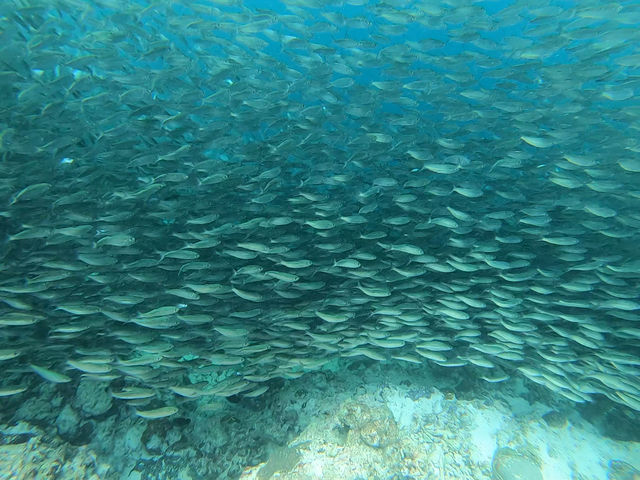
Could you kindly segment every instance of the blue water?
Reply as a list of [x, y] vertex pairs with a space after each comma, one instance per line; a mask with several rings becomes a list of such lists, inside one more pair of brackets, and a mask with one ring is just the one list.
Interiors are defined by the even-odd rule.
[[[104, 478], [181, 478], [240, 478], [241, 470], [275, 458], [294, 469], [305, 429], [327, 418], [326, 438], [309, 440], [320, 460], [344, 448], [389, 456], [380, 471], [366, 470], [344, 479], [490, 478], [492, 455], [465, 470], [412, 472], [381, 445], [399, 429], [412, 453], [407, 427], [429, 448], [414, 451], [423, 461], [436, 450], [432, 435], [445, 428], [462, 438], [445, 455], [451, 455], [473, 436], [469, 417], [485, 415], [490, 454], [504, 447], [532, 450], [546, 480], [572, 478], [627, 480], [638, 476], [640, 389], [639, 270], [640, 186], [640, 5], [636, 2], [399, 2], [232, 2], [15, 1], [0, 4], [0, 343], [3, 368], [0, 448], [37, 438], [41, 449], [69, 448], [65, 462], [83, 445], [112, 467]], [[25, 465], [12, 464], [12, 478], [29, 478]], [[100, 374], [81, 362], [87, 358], [107, 368]], [[143, 398], [124, 399], [133, 387], [144, 389]], [[556, 478], [551, 473], [556, 458], [564, 461]], [[506, 419], [495, 432], [491, 421], [502, 414]], [[308, 266], [286, 266], [303, 258]]]

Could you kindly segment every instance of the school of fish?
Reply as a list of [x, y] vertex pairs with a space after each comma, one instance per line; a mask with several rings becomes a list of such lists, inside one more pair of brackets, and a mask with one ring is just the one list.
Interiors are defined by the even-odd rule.
[[[138, 415], [151, 419], [176, 414], [179, 399], [263, 395], [273, 378], [293, 379], [343, 357], [460, 368], [490, 383], [521, 376], [578, 403], [601, 396], [640, 412], [640, 4], [584, 0], [571, 5], [519, 0], [498, 9], [495, 2], [399, 0], [329, 2], [293, 0], [268, 8], [239, 1], [13, 0], [0, 4], [0, 363], [4, 369], [0, 396], [29, 395], [28, 384], [15, 378], [37, 375], [53, 383], [78, 382], [80, 376], [111, 384], [113, 396], [131, 403]], [[215, 385], [192, 384], [188, 374], [223, 367], [236, 372]], [[171, 392], [177, 402], [155, 400], [159, 392]]]

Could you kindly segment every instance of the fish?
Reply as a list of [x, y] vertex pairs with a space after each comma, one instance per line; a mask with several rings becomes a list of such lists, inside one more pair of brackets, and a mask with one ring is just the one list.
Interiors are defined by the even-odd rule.
[[126, 247], [134, 244], [136, 239], [132, 236], [127, 234], [115, 234], [100, 238], [99, 240], [95, 242], [95, 246], [99, 247], [104, 245], [109, 246], [122, 247]]
[[[592, 2], [538, 6], [453, 2], [405, 5], [353, 0], [340, 12], [319, 2], [285, 2], [280, 11], [223, 0], [213, 6], [190, 2], [97, 2], [79, 12], [77, 1], [61, 0], [52, 3], [8, 1], [0, 7], [3, 29], [0, 110], [0, 214], [3, 248], [0, 272], [0, 360], [8, 372], [32, 371], [47, 381], [73, 387], [83, 378], [109, 383], [113, 399], [135, 403], [129, 413], [151, 419], [177, 414], [177, 406], [146, 407], [150, 398], [245, 397], [262, 401], [275, 392], [271, 380], [290, 381], [335, 362], [393, 362], [410, 368], [446, 367], [485, 382], [485, 388], [517, 379], [569, 402], [604, 401], [640, 412], [640, 329], [634, 324], [639, 310], [640, 156], [637, 64], [634, 47], [637, 13], [629, 5], [597, 6]], [[23, 384], [12, 376], [0, 382], [0, 392], [17, 396]]]
[[29, 185], [23, 188], [12, 196], [8, 205], [12, 206], [20, 201], [22, 202], [40, 197], [41, 195], [50, 190], [53, 186], [49, 183], [43, 182]]
[[146, 399], [155, 396], [155, 392], [151, 389], [147, 388], [135, 387], [129, 387], [121, 391], [112, 391], [111, 394], [112, 397], [120, 399], [129, 400]]
[[148, 410], [144, 410], [136, 409], [135, 412], [136, 415], [145, 419], [151, 420], [163, 418], [176, 414], [178, 412], [178, 408], [174, 406], [166, 406], [154, 409]]
[[34, 364], [29, 364], [30, 368], [36, 373], [44, 379], [52, 383], [66, 383], [71, 382], [71, 378], [65, 375], [60, 373]]
[[18, 385], [14, 386], [10, 385], [5, 385], [1, 387], [0, 388], [0, 397], [7, 397], [15, 395], [22, 393], [27, 390], [27, 387], [25, 386]]
[[17, 357], [22, 354], [21, 353], [18, 349], [2, 349], [4, 350], [0, 350], [0, 361], [9, 360]]

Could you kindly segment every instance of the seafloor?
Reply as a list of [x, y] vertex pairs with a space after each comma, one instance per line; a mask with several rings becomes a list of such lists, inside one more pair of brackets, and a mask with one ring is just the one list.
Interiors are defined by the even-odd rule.
[[476, 377], [472, 371], [355, 360], [345, 360], [296, 379], [272, 381], [268, 392], [254, 399], [205, 397], [184, 400], [178, 415], [151, 421], [133, 415], [133, 407], [111, 397], [107, 385], [83, 379], [77, 389], [61, 384], [39, 383], [37, 396], [4, 398], [0, 420], [0, 479], [177, 479], [388, 480], [597, 480], [639, 480], [640, 471], [640, 429], [632, 413], [604, 400], [578, 406], [520, 377], [491, 385]]

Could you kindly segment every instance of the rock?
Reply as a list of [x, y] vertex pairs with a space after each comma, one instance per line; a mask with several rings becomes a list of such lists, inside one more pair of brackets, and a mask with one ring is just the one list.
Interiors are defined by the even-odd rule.
[[630, 410], [612, 402], [605, 397], [604, 399], [596, 397], [593, 402], [587, 402], [575, 406], [581, 416], [594, 425], [602, 436], [610, 438], [617, 441], [630, 442], [640, 442], [640, 430], [637, 426], [637, 421]]
[[[9, 439], [10, 443], [0, 445], [0, 478], [5, 479], [70, 480], [96, 480], [102, 478], [114, 478], [109, 474], [110, 466], [96, 463], [96, 453], [88, 448], [78, 448], [61, 441], [53, 435], [49, 435], [36, 427], [32, 427], [24, 423], [11, 427], [0, 425], [0, 429], [5, 442]], [[17, 443], [13, 443], [12, 439], [26, 434], [30, 435], [28, 441]], [[67, 412], [63, 423], [73, 416]]]
[[398, 428], [395, 420], [390, 410], [385, 407], [372, 407], [363, 403], [357, 402], [347, 402], [342, 408], [338, 415], [340, 423], [337, 427], [338, 433], [349, 441], [355, 432], [360, 441], [369, 446], [375, 448], [383, 448], [393, 443], [397, 440], [398, 432]]
[[568, 421], [566, 415], [554, 410], [553, 410], [544, 414], [542, 417], [546, 424], [553, 428], [563, 428], [567, 425]]
[[492, 465], [492, 478], [495, 480], [543, 480], [539, 463], [530, 455], [525, 453], [520, 453], [510, 448], [500, 448], [494, 454]]
[[611, 460], [609, 463], [607, 477], [608, 480], [640, 480], [640, 470], [636, 469], [631, 465], [625, 462], [618, 460]]
[[276, 448], [270, 455], [268, 461], [262, 466], [258, 472], [257, 477], [258, 480], [270, 480], [276, 473], [285, 474], [293, 470], [300, 460], [301, 456], [296, 447], [287, 447]]
[[157, 455], [163, 451], [165, 446], [163, 440], [156, 434], [152, 434], [145, 444], [145, 449], [152, 454]]
[[364, 424], [360, 429], [360, 439], [368, 446], [376, 448], [383, 448], [395, 442], [398, 435], [398, 430], [393, 418], [389, 416], [381, 418], [377, 418]]
[[87, 417], [92, 417], [106, 413], [112, 407], [112, 398], [107, 389], [108, 385], [106, 383], [83, 379], [79, 384], [74, 401], [74, 405]]
[[74, 436], [78, 429], [80, 422], [80, 418], [76, 411], [69, 405], [66, 405], [56, 419], [56, 426], [59, 435], [64, 438]]
[[182, 439], [182, 436], [181, 429], [174, 426], [174, 427], [170, 429], [167, 433], [166, 437], [166, 441], [168, 445], [173, 446]]

